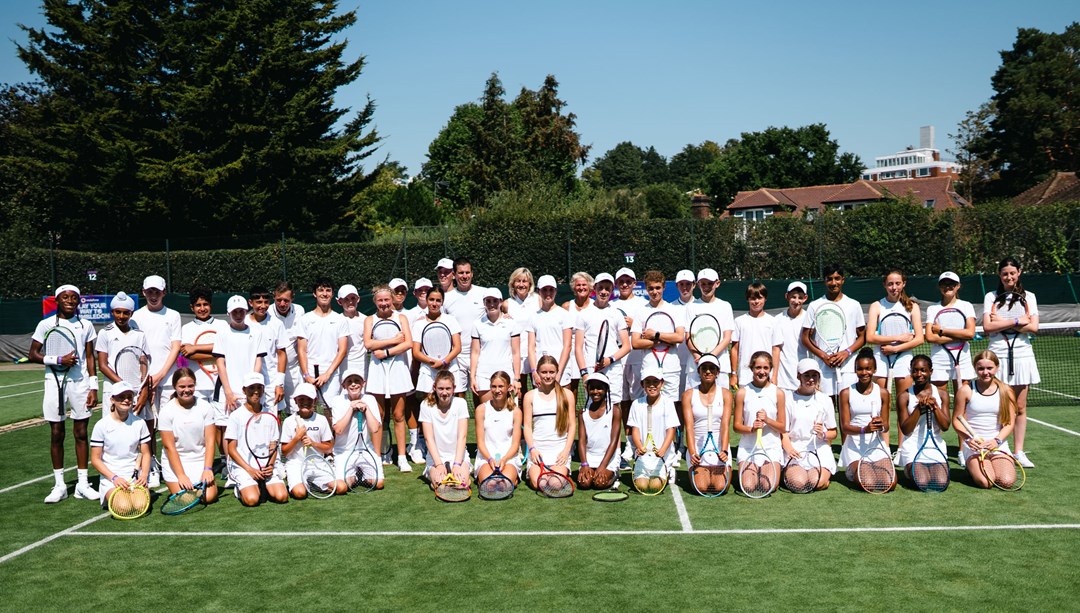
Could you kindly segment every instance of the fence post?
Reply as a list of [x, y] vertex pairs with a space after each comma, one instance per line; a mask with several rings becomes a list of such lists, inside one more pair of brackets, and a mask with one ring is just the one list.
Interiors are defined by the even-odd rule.
[[402, 229], [402, 239], [403, 261], [404, 274], [403, 277], [405, 280], [409, 279], [408, 268], [408, 252], [407, 231], [407, 227], [403, 226]]
[[165, 240], [166, 262], [165, 260], [166, 268], [166, 284], [167, 288], [171, 291], [173, 287], [171, 279], [171, 256], [169, 239], [167, 237]]
[[54, 252], [55, 248], [55, 238], [54, 233], [50, 231], [49, 234], [50, 243], [49, 248], [49, 259], [50, 271], [51, 289], [55, 289], [57, 286], [56, 271], [55, 256]]
[[287, 280], [287, 266], [286, 251], [285, 234], [286, 233], [282, 232], [280, 246], [281, 244], [281, 256], [282, 278], [283, 281]]
[[572, 225], [568, 223], [565, 224], [566, 232], [566, 253], [567, 273], [566, 278], [568, 283], [573, 274], [572, 267], [571, 242], [572, 232]]

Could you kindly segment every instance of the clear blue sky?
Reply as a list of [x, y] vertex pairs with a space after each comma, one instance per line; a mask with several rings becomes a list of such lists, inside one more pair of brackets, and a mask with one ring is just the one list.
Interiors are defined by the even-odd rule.
[[[375, 2], [342, 1], [341, 9], [357, 9], [358, 23], [347, 32], [349, 60], [363, 53], [368, 65], [356, 83], [338, 93], [338, 105], [359, 108], [368, 94], [379, 104], [374, 121], [385, 140], [380, 151], [418, 173], [430, 144], [457, 105], [478, 99], [489, 73], [498, 72], [510, 98], [523, 86], [536, 89], [548, 73], [556, 75], [568, 111], [576, 114], [583, 142], [593, 146], [590, 162], [626, 139], [644, 148], [651, 145], [668, 158], [688, 143], [719, 142], [771, 126], [825, 123], [843, 150], [858, 154], [865, 163], [918, 143], [919, 126], [935, 125], [938, 149], [949, 149], [948, 135], [968, 110], [974, 109], [991, 96], [990, 78], [1000, 63], [999, 51], [1012, 47], [1019, 26], [1058, 32], [1080, 17], [1074, 1], [907, 2], [903, 3], [652, 1], [447, 2], [385, 1]], [[37, 0], [5, 0], [0, 7], [0, 82], [20, 82], [30, 77], [15, 55], [15, 44], [26, 40], [16, 23], [39, 27], [45, 25]]]

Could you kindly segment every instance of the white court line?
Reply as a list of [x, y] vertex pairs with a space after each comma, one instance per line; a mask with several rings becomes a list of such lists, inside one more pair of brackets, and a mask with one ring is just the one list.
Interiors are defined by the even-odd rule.
[[1033, 418], [1028, 415], [1028, 421], [1034, 422], [1041, 425], [1057, 430], [1079, 437], [1080, 437], [1080, 432], [1073, 431], [1047, 422]]
[[8, 388], [11, 387], [15, 387], [34, 384], [39, 384], [44, 383], [40, 380], [33, 380], [19, 383], [11, 384], [0, 385], [0, 389]]
[[66, 535], [73, 534], [78, 530], [102, 519], [109, 516], [109, 513], [103, 513], [71, 527], [65, 530], [59, 532], [0, 557], [0, 565], [12, 559]]
[[[0, 494], [16, 489], [54, 477], [51, 472], [49, 474], [14, 485], [0, 489]], [[69, 472], [76, 469], [76, 465], [65, 469], [64, 472]]]
[[1032, 386], [1032, 389], [1044, 393], [1050, 394], [1067, 398], [1080, 401], [1080, 397], [1072, 395], [1054, 391], [1047, 389], [1039, 387]]
[[41, 390], [35, 390], [27, 392], [23, 392], [19, 393], [2, 396], [0, 396], [0, 400], [18, 397], [27, 395], [43, 393], [43, 389]]
[[671, 487], [670, 489], [672, 492], [681, 527], [683, 532], [692, 532], [694, 531], [678, 487]]
[[902, 533], [925, 532], [977, 531], [1058, 530], [1080, 530], [1080, 524], [1032, 524], [1026, 525], [954, 526], [914, 526], [811, 528], [711, 529], [688, 532], [681, 530], [607, 530], [585, 531], [396, 531], [331, 531], [291, 532], [281, 531], [259, 532], [193, 531], [132, 532], [126, 531], [65, 531], [62, 536], [91, 537], [239, 537], [243, 538], [260, 537], [318, 537], [511, 537], [624, 536], [766, 535], [858, 533]]

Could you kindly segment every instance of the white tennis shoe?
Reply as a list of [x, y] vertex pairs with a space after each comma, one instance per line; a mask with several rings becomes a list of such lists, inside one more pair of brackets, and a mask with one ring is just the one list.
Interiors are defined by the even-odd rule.
[[54, 485], [48, 496], [43, 500], [47, 504], [52, 504], [57, 503], [67, 498], [68, 496], [66, 485]]
[[74, 498], [79, 499], [92, 500], [96, 501], [100, 500], [100, 496], [97, 490], [96, 490], [88, 483], [78, 483], [74, 491]]

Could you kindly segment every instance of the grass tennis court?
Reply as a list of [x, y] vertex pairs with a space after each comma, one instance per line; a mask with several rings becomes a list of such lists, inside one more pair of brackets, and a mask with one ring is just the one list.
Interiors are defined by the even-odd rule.
[[[112, 606], [121, 593], [125, 608], [263, 610], [281, 607], [382, 610], [564, 610], [573, 608], [639, 610], [795, 608], [953, 610], [992, 606], [1003, 611], [1073, 609], [1080, 594], [1073, 575], [1080, 564], [1080, 466], [1071, 459], [1079, 442], [1080, 416], [1075, 407], [1032, 407], [1028, 447], [1037, 465], [1021, 493], [975, 490], [954, 463], [950, 489], [935, 496], [907, 488], [879, 497], [850, 489], [841, 474], [826, 491], [799, 497], [782, 490], [763, 500], [749, 500], [733, 493], [709, 500], [690, 494], [684, 466], [677, 487], [654, 499], [633, 495], [623, 503], [599, 503], [580, 493], [567, 500], [547, 500], [521, 488], [509, 502], [470, 501], [455, 506], [437, 502], [418, 476], [388, 468], [386, 491], [244, 509], [233, 497], [174, 518], [159, 514], [160, 498], [149, 516], [128, 523], [110, 519], [95, 504], [71, 498], [57, 505], [41, 504], [49, 488], [46, 427], [37, 426], [0, 434], [0, 511], [7, 519], [0, 527], [0, 581], [5, 587], [5, 610], [38, 610], [44, 601], [74, 612]], [[38, 414], [41, 395], [29, 394], [0, 401], [5, 424], [16, 413]], [[36, 370], [0, 372], [0, 386], [42, 376]], [[67, 466], [75, 465], [70, 434]], [[949, 431], [950, 456], [955, 450], [956, 436]], [[3, 396], [22, 388], [0, 387]]]

